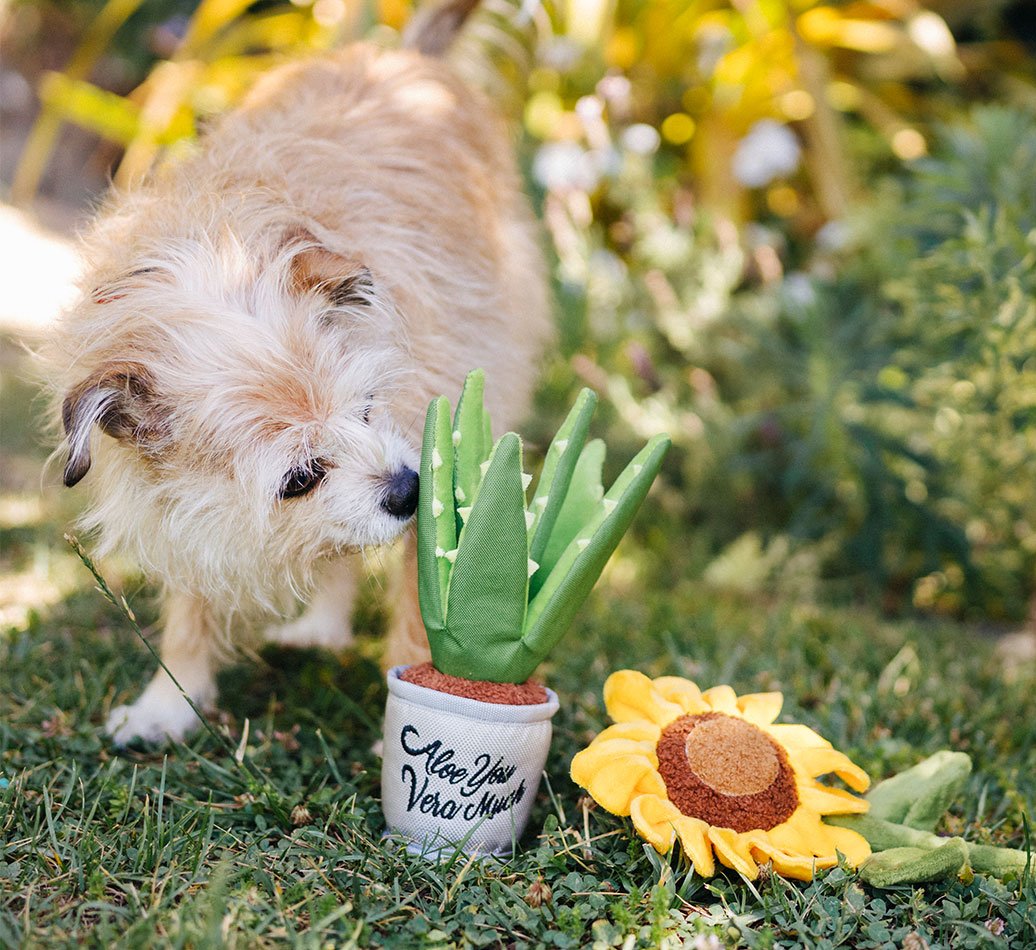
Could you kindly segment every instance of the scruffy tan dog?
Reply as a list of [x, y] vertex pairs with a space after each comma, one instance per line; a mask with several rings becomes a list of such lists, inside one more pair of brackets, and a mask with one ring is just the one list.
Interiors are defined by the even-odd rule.
[[[407, 49], [387, 52], [363, 45], [275, 70], [189, 154], [163, 168], [138, 190], [114, 196], [84, 241], [88, 267], [81, 301], [59, 326], [51, 355], [67, 446], [66, 485], [84, 481], [93, 499], [83, 523], [99, 533], [101, 552], [128, 552], [165, 590], [162, 660], [197, 704], [214, 703], [216, 669], [245, 629], [261, 629], [278, 642], [342, 647], [350, 641], [350, 605], [363, 549], [391, 541], [405, 530], [416, 506], [420, 432], [427, 400], [439, 393], [456, 393], [467, 370], [480, 365], [488, 371], [487, 403], [498, 425], [513, 427], [526, 409], [538, 357], [549, 329], [544, 267], [505, 126], [492, 107], [436, 57], [474, 4], [467, 0], [425, 15]], [[113, 710], [106, 727], [117, 742], [181, 737], [196, 725], [195, 716], [161, 669], [136, 702]], [[391, 663], [425, 656], [410, 542], [387, 655]], [[311, 602], [307, 613], [278, 627], [271, 620], [290, 617], [300, 598]]]

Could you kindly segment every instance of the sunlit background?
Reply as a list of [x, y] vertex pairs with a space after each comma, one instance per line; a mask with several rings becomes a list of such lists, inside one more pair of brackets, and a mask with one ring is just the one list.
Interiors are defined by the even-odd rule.
[[[546, 434], [577, 385], [593, 385], [606, 399], [605, 422], [618, 457], [643, 437], [667, 429], [677, 444], [641, 532], [638, 558], [613, 563], [612, 582], [635, 585], [639, 571], [671, 571], [743, 593], [869, 601], [883, 610], [936, 612], [1011, 627], [1026, 620], [1036, 587], [1036, 12], [1026, 0], [953, 0], [820, 3], [801, 0], [572, 0], [555, 4], [487, 0], [454, 52], [454, 61], [511, 115], [554, 264], [560, 345], [546, 372], [531, 433]], [[74, 508], [39, 471], [46, 449], [22, 344], [38, 337], [70, 294], [77, 262], [66, 241], [111, 179], [127, 187], [238, 100], [255, 76], [278, 61], [360, 38], [392, 46], [412, 11], [406, 0], [263, 2], [244, 0], [7, 0], [2, 9], [2, 113], [0, 241], [4, 456], [0, 465], [0, 626], [23, 627], [76, 583], [75, 565], [40, 523], [63, 524]]]

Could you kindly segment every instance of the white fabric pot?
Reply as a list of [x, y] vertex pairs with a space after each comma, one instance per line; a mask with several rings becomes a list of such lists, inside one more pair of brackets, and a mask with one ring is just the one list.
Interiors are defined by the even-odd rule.
[[405, 667], [395, 667], [387, 673], [388, 697], [385, 716], [382, 773], [382, 805], [390, 831], [406, 838], [411, 851], [433, 855], [459, 846], [471, 853], [508, 855], [526, 825], [538, 788], [552, 737], [551, 718], [559, 708], [556, 694], [548, 689], [548, 702], [534, 705], [501, 705], [445, 694], [398, 678]]

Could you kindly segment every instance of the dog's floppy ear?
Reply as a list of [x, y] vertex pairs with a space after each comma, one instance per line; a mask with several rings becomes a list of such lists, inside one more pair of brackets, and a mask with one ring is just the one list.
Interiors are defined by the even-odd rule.
[[141, 444], [153, 441], [159, 431], [157, 405], [150, 376], [143, 367], [135, 364], [113, 364], [97, 371], [67, 393], [62, 406], [62, 419], [69, 446], [69, 453], [63, 476], [65, 486], [72, 487], [84, 477], [91, 465], [90, 438], [93, 425], [98, 425], [107, 435], [120, 440], [133, 440]]
[[300, 244], [300, 249], [292, 258], [291, 271], [292, 285], [299, 291], [314, 290], [325, 295], [334, 306], [364, 306], [369, 304], [374, 293], [374, 285], [371, 273], [360, 261], [337, 253], [325, 247], [308, 231], [292, 232], [291, 240]]

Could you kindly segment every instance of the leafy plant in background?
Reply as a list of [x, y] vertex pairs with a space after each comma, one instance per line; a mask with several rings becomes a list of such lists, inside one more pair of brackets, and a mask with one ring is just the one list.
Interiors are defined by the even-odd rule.
[[426, 418], [418, 511], [418, 571], [420, 604], [435, 667], [442, 672], [469, 679], [519, 683], [526, 681], [566, 631], [630, 524], [656, 476], [670, 442], [664, 435], [653, 438], [623, 471], [606, 494], [601, 483], [604, 442], [585, 442], [597, 397], [585, 389], [550, 445], [531, 503], [525, 500], [531, 477], [523, 473], [521, 440], [510, 432], [493, 444], [489, 417], [483, 406], [484, 375], [478, 370], [468, 376], [452, 420], [445, 396], [432, 401]]
[[996, 614], [1021, 615], [1036, 586], [1036, 390], [1036, 190], [1031, 173], [1036, 164], [1036, 116], [1002, 108], [976, 109], [969, 123], [947, 131], [937, 157], [922, 164], [895, 200], [897, 209], [875, 236], [875, 266], [882, 279], [883, 325], [894, 351], [880, 378], [911, 407], [907, 416], [887, 420], [886, 429], [908, 432], [918, 451], [932, 456], [942, 474], [942, 484], [932, 485], [918, 473], [913, 492], [929, 509], [956, 524], [967, 539], [972, 566], [982, 585], [969, 590], [965, 564], [948, 556], [920, 581], [914, 597], [920, 605], [956, 610], [971, 601]]
[[[763, 542], [756, 549], [734, 546], [716, 578], [736, 577], [782, 538], [787, 556], [814, 546], [816, 573], [883, 594], [886, 604], [1015, 618], [1024, 616], [1036, 585], [1036, 499], [1030, 489], [1036, 478], [1036, 243], [1036, 192], [1026, 175], [1036, 159], [1036, 119], [1013, 110], [986, 108], [943, 135], [935, 157], [919, 163], [902, 182], [890, 182], [866, 224], [843, 251], [817, 254], [812, 265], [817, 274], [836, 273], [835, 279], [795, 275], [770, 292], [735, 295], [728, 318], [704, 334], [697, 352], [725, 414], [702, 412], [703, 425], [718, 453], [709, 472], [699, 473], [692, 496], [725, 485], [733, 509], [714, 511], [712, 498], [692, 511], [716, 544], [752, 530]], [[725, 437], [712, 439], [712, 426]]]
[[[683, 187], [667, 178], [646, 189], [651, 163], [626, 153], [598, 213], [613, 234], [585, 229], [561, 297], [572, 305], [580, 284], [586, 287], [586, 317], [566, 324], [576, 341], [573, 368], [607, 395], [623, 423], [643, 437], [667, 429], [684, 452], [674, 453], [659, 502], [693, 529], [683, 570], [702, 571], [715, 583], [750, 590], [781, 584], [880, 597], [884, 605], [1009, 618], [1024, 617], [1035, 584], [1034, 433], [1033, 242], [1036, 194], [1027, 176], [1036, 146], [1033, 116], [1016, 110], [982, 109], [939, 135], [933, 156], [875, 188], [871, 210], [821, 232], [811, 251], [769, 228], [750, 226], [741, 241], [709, 222]], [[782, 263], [801, 255], [801, 269], [784, 274]], [[547, 395], [556, 399], [561, 376]]]

